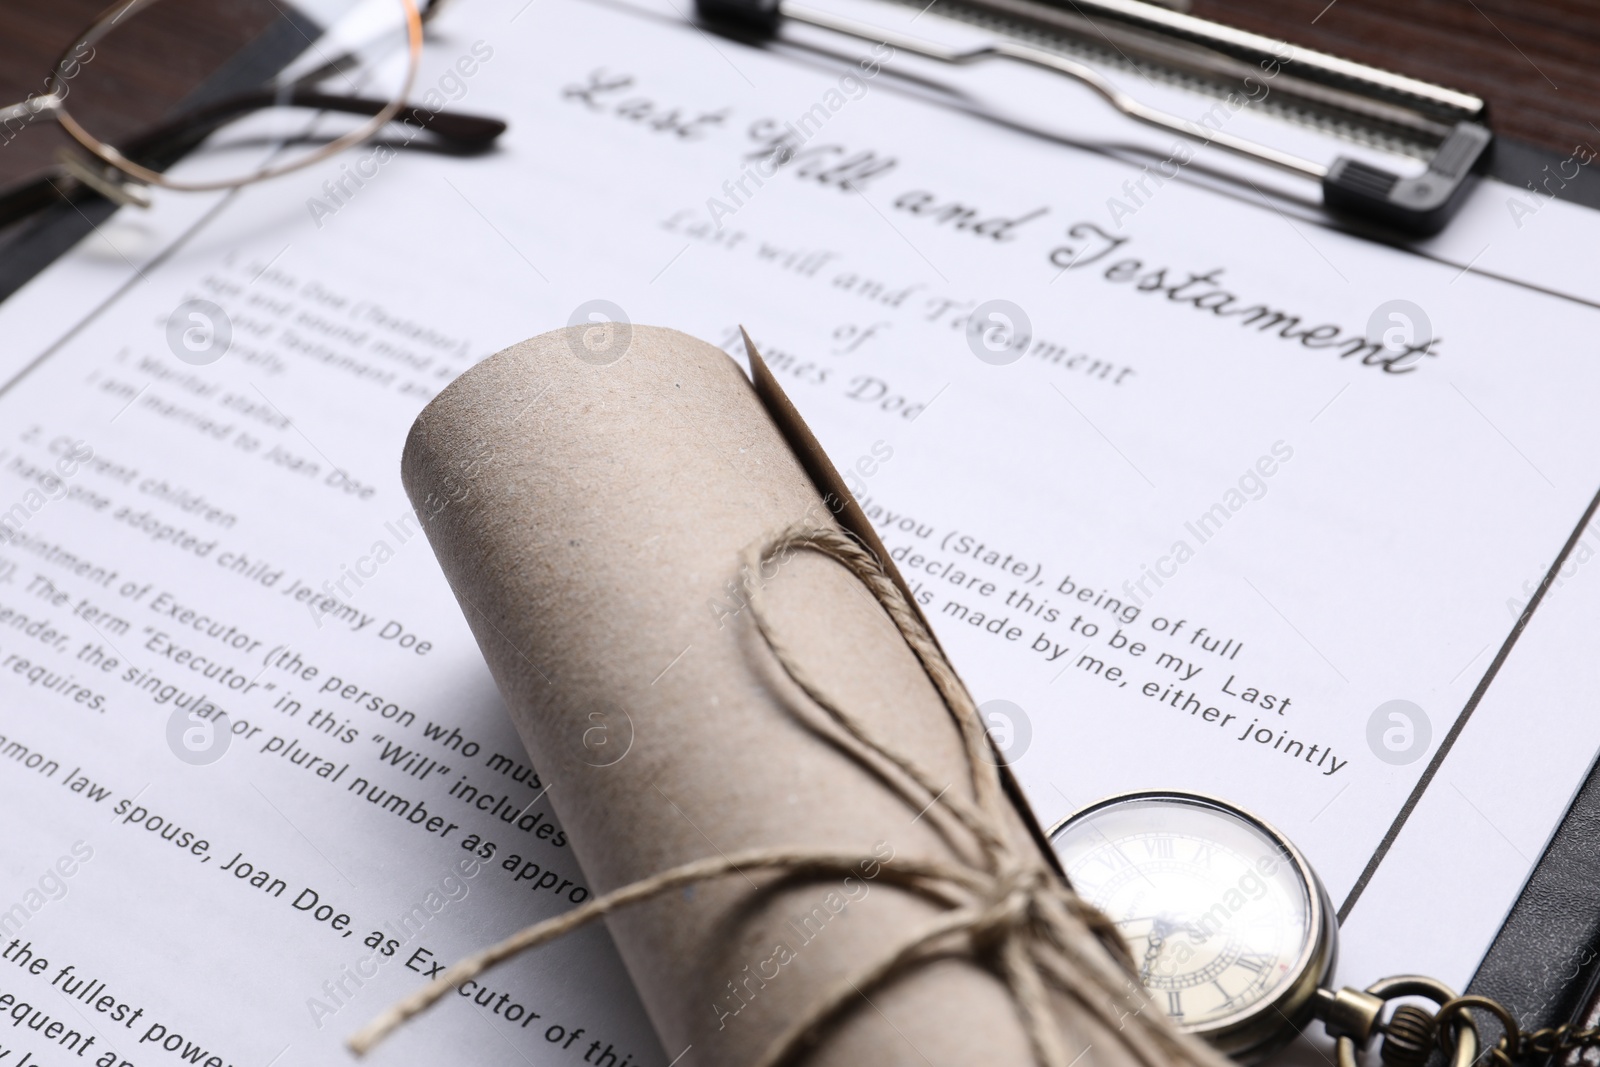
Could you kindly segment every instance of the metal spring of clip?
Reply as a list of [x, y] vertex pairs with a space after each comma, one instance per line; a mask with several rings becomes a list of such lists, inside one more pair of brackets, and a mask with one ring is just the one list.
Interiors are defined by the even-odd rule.
[[1351, 126], [1374, 130], [1425, 147], [1426, 170], [1409, 177], [1342, 154], [1325, 165], [1161, 111], [1126, 94], [1094, 68], [1061, 51], [1047, 49], [1004, 33], [975, 48], [951, 48], [786, 0], [696, 0], [699, 17], [706, 23], [770, 38], [784, 21], [802, 23], [956, 66], [999, 58], [1049, 70], [1083, 82], [1128, 117], [1319, 182], [1324, 206], [1331, 212], [1408, 236], [1431, 236], [1446, 225], [1489, 160], [1494, 137], [1486, 124], [1487, 103], [1479, 97], [1218, 24], [1138, 0], [1060, 0], [1060, 5], [1032, 0], [945, 0], [940, 11], [967, 20], [1020, 26], [1060, 39], [1110, 45], [1125, 56], [1144, 59], [1187, 77], [1225, 85], [1272, 67], [1278, 90], [1297, 106]]

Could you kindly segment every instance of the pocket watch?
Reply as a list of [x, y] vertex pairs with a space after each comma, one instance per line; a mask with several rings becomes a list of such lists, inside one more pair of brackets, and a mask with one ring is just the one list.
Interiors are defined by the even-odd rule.
[[1234, 1059], [1253, 1064], [1287, 1043], [1315, 1018], [1337, 1039], [1339, 1067], [1355, 1067], [1358, 1052], [1377, 1034], [1384, 1034], [1383, 1060], [1388, 1067], [1421, 1067], [1435, 1047], [1436, 1016], [1414, 1005], [1400, 1005], [1385, 1021], [1383, 1014], [1389, 999], [1421, 996], [1450, 1009], [1454, 1067], [1470, 1067], [1478, 1052], [1476, 1033], [1466, 1012], [1454, 1010], [1455, 992], [1433, 979], [1416, 976], [1388, 978], [1364, 990], [1328, 988], [1337, 955], [1337, 927], [1328, 894], [1300, 851], [1265, 821], [1223, 801], [1198, 794], [1161, 791], [1117, 795], [1088, 806], [1052, 828], [1049, 838], [1074, 889], [1115, 923], [1131, 951], [1133, 964], [1152, 1004], [1180, 1026]]

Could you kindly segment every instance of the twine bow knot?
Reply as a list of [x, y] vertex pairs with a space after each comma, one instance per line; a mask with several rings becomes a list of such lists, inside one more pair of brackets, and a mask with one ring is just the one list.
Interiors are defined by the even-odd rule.
[[[1059, 878], [1030, 840], [1020, 840], [977, 707], [921, 619], [873, 555], [838, 529], [797, 526], [746, 552], [747, 573], [764, 573], [768, 564], [800, 550], [814, 551], [841, 564], [866, 587], [890, 616], [942, 697], [960, 732], [970, 773], [970, 795], [938, 780], [911, 759], [878, 739], [862, 721], [835, 703], [783, 643], [764, 608], [759, 585], [751, 589], [748, 601], [756, 627], [784, 672], [843, 734], [831, 739], [936, 825], [956, 858], [900, 857], [880, 866], [879, 877], [945, 909], [899, 947], [844, 978], [768, 1046], [757, 1067], [782, 1067], [793, 1062], [865, 993], [938, 956], [961, 950], [985, 960], [1010, 989], [1036, 1060], [1043, 1067], [1072, 1067], [1056, 1009], [1058, 995], [1077, 1006], [1146, 1067], [1225, 1067], [1227, 1060], [1177, 1031], [1159, 1011], [1145, 1012], [1148, 1000], [1135, 979], [1131, 958], [1114, 925]], [[363, 1054], [404, 1021], [495, 964], [633, 904], [716, 878], [765, 871], [799, 877], [854, 876], [876, 857], [805, 848], [768, 848], [693, 861], [604, 894], [556, 918], [526, 928], [506, 940], [451, 967], [427, 986], [392, 1006], [347, 1041], [353, 1052]]]
[[1037, 868], [1015, 866], [998, 874], [985, 898], [983, 911], [971, 927], [970, 934], [975, 946], [991, 947], [1006, 938], [1024, 933], [1025, 929], [1040, 920], [1034, 899], [1043, 887], [1043, 872]]

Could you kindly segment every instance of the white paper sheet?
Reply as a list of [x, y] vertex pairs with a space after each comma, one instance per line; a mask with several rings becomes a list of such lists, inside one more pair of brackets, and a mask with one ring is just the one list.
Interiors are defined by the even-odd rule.
[[[1014, 765], [1046, 823], [1104, 794], [1147, 786], [1205, 790], [1254, 809], [1295, 839], [1344, 902], [1510, 631], [1516, 602], [1547, 572], [1600, 482], [1600, 435], [1585, 409], [1600, 379], [1591, 348], [1596, 309], [1539, 273], [1577, 248], [1593, 213], [1517, 231], [1526, 285], [1465, 270], [1504, 191], [1486, 183], [1460, 224], [1423, 254], [1370, 244], [1328, 228], [1304, 204], [1216, 186], [1192, 167], [1158, 184], [1125, 160], [936, 106], [874, 67], [756, 49], [682, 25], [672, 7], [519, 0], [457, 5], [438, 22], [419, 89], [512, 123], [495, 154], [473, 160], [369, 148], [228, 198], [162, 196], [148, 216], [122, 215], [1, 308], [0, 512], [17, 530], [0, 556], [0, 784], [8, 819], [0, 906], [24, 906], [14, 936], [50, 966], [0, 961], [0, 988], [136, 1064], [167, 1062], [193, 1045], [229, 1063], [344, 1063], [340, 1038], [442, 962], [573, 902], [583, 877], [546, 825], [549, 808], [520, 750], [397, 481], [398, 447], [420, 405], [474, 359], [591, 312], [681, 328], [734, 350], [742, 322], [861, 497], [977, 697], [1022, 708]], [[1349, 917], [1339, 978], [1360, 984], [1401, 969], [1464, 984], [1600, 743], [1600, 725], [1576, 710], [1570, 662], [1594, 606], [1576, 582], [1525, 632]], [[609, 942], [593, 931], [493, 972], [488, 1004], [451, 1001], [379, 1053], [383, 1063], [474, 1060], [664, 1065], [685, 1050], [657, 1048]], [[193, 767], [175, 756], [166, 683], [223, 707], [241, 733], [217, 763]], [[1425, 315], [1432, 348], [1389, 373], [1358, 343], [1397, 299]], [[1369, 742], [1369, 719], [1392, 699], [1421, 708], [1432, 736], [1404, 765], [1384, 762]], [[1041, 111], [1034, 76], [992, 71], [971, 84], [980, 104], [1011, 87]], [[1064, 89], [1087, 139], [1140, 140]], [[26, 1028], [0, 1028], [0, 1046], [59, 1061], [61, 1050]], [[972, 335], [967, 320], [988, 300], [1026, 330]], [[74, 973], [106, 983], [110, 1010], [62, 996]], [[401, 930], [362, 985], [350, 980], [378, 930]], [[128, 816], [142, 810], [197, 836], [183, 849]], [[772, 174], [754, 168], [792, 121], [791, 160]], [[472, 878], [443, 879], [490, 840], [497, 847]], [[437, 907], [412, 935], [398, 924], [433, 888]], [[984, 337], [1024, 349], [1013, 363], [985, 362]], [[206, 364], [206, 332], [226, 320], [228, 352]], [[329, 915], [292, 905], [309, 888]]]

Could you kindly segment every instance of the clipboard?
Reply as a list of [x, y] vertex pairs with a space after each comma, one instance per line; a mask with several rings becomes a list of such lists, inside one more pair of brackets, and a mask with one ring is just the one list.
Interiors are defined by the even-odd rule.
[[[1066, 31], [1075, 18], [1098, 33], [1113, 28], [1121, 47], [1130, 49], [1136, 42], [1150, 49], [1152, 66], [1164, 53], [1175, 78], [1200, 77], [1208, 66], [1219, 76], [1219, 83], [1226, 83], [1226, 75], [1240, 73], [1240, 63], [1247, 68], [1251, 49], [1271, 38], [1231, 42], [1235, 30], [1188, 16], [1176, 16], [1153, 6], [1124, 0], [1116, 5], [1081, 3], [1058, 6], [1024, 0], [988, 0], [979, 4], [966, 0], [940, 0], [952, 10], [970, 14], [970, 21], [985, 26], [996, 19], [1011, 27], [1027, 27], [1027, 19], [1035, 19], [1035, 26], [1052, 27], [1061, 24], [1062, 42], [1058, 49], [1068, 56], [1094, 52], [1094, 42], [1081, 33], [1074, 44]], [[1527, 977], [1538, 977], [1538, 969], [1549, 971], [1549, 959], [1517, 952], [1523, 945], [1523, 926], [1517, 926], [1518, 913], [1524, 913], [1530, 922], [1539, 919], [1539, 902], [1548, 899], [1554, 885], [1567, 885], [1576, 888], [1595, 885], [1589, 868], [1562, 864], [1561, 842], [1582, 843], [1585, 833], [1582, 812], [1600, 813], [1600, 777], [1591, 772], [1587, 783], [1528, 884], [1523, 897], [1482, 968], [1474, 987], [1491, 979], [1491, 961], [1504, 960], [1508, 969], [1521, 964]], [[1368, 130], [1383, 132], [1382, 115], [1387, 114], [1383, 72], [1376, 67], [1364, 67], [1372, 84], [1370, 95], [1338, 83], [1338, 69], [1323, 69], [1319, 61], [1304, 67], [1304, 95], [1328, 97], [1325, 119], [1332, 131], [1344, 117], [1362, 112], [1362, 98], [1371, 101]], [[39, 226], [37, 232], [48, 240], [46, 249], [14, 284], [8, 277], [0, 288], [0, 294], [11, 290], [82, 236], [89, 229], [86, 220], [67, 207], [49, 226]], [[1515, 146], [1488, 132], [1488, 115], [1480, 100], [1478, 110], [1466, 122], [1478, 123], [1486, 132], [1486, 144], [1466, 169], [1459, 172], [1458, 200], [1449, 203], [1450, 208], [1459, 204], [1459, 195], [1478, 174], [1491, 173]], [[701, 11], [710, 23], [744, 34], [764, 34], [771, 31], [771, 19], [766, 15], [756, 21], [723, 18], [708, 7], [716, 0], [707, 0]], [[1387, 226], [1380, 213], [1364, 214], [1357, 209], [1346, 214], [1352, 222], [1377, 227]], [[1509, 985], [1486, 986], [1482, 989], [1502, 989], [1501, 995], [1514, 1003], [1524, 1003]], [[1430, 160], [1437, 160], [1448, 136], [1432, 145]], [[1419, 125], [1427, 121], [1442, 129], [1443, 122], [1428, 119], [1419, 105]], [[773, 2], [770, 8], [781, 16], [786, 13], [787, 3]], [[1427, 129], [1421, 128], [1418, 139], [1427, 150]], [[1125, 8], [1126, 19], [1107, 8]], [[1183, 35], [1186, 31], [1196, 35], [1193, 41]], [[104, 214], [110, 214], [110, 205], [93, 205], [106, 207]], [[1334, 89], [1343, 94], [1334, 100]], [[1393, 227], [1403, 233], [1406, 227]], [[1101, 54], [1112, 52], [1102, 47]], [[1187, 61], [1192, 69], [1183, 69]]]
[[[991, 60], [1022, 62], [1086, 83], [1127, 117], [1318, 182], [1324, 207], [1347, 227], [1380, 240], [1410, 241], [1443, 231], [1479, 177], [1490, 174], [1519, 187], [1558, 158], [1554, 153], [1497, 137], [1490, 127], [1487, 101], [1478, 96], [1262, 36], [1140, 0], [936, 0], [940, 14], [999, 33], [997, 45], [966, 50], [948, 48], [810, 6], [802, 0], [697, 0], [698, 20], [710, 29], [744, 39], [772, 39], [791, 21], [863, 42], [877, 42], [955, 67]], [[1591, 845], [1600, 831], [1600, 767], [1596, 761], [1469, 985], [1468, 992], [1489, 995], [1522, 1013], [1524, 1030], [1560, 1025], [1592, 1026], [1600, 1019], [1600, 902], [1592, 890], [1600, 881], [1600, 862]], [[1279, 117], [1358, 143], [1382, 145], [1424, 162], [1421, 171], [1407, 177], [1346, 155], [1322, 163], [1276, 158], [1271, 150], [1145, 107], [1099, 72], [1107, 68], [1154, 76], [1214, 97], [1248, 91], [1248, 80], [1271, 70]], [[1546, 189], [1549, 196], [1600, 209], [1600, 182], [1569, 181]], [[1578, 1058], [1553, 1067], [1579, 1067]]]

